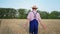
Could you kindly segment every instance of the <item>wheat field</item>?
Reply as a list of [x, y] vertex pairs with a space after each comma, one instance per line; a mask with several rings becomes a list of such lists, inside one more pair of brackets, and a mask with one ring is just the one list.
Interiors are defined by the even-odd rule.
[[[28, 23], [25, 29], [23, 26], [26, 22], [26, 19], [0, 19], [0, 34], [29, 34], [29, 25]], [[45, 25], [46, 24], [47, 29], [46, 27], [47, 31], [45, 32], [44, 30], [40, 24], [39, 23], [38, 32], [40, 34], [60, 34], [60, 19], [42, 19], [42, 21]]]

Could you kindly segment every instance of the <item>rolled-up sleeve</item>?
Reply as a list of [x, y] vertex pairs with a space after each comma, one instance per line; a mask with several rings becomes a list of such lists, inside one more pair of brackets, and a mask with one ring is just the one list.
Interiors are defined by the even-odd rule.
[[30, 11], [27, 17], [27, 19], [30, 19], [31, 12], [30, 14]]
[[38, 19], [41, 20], [41, 17], [39, 13], [38, 14]]

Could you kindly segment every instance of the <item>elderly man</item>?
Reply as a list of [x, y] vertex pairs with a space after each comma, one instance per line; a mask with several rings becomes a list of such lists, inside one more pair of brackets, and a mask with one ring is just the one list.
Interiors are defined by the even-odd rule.
[[[41, 22], [41, 18], [40, 15], [37, 11], [37, 8], [35, 4], [32, 8], [32, 11], [30, 11], [27, 17], [28, 22], [27, 20], [28, 23], [29, 21], [29, 34], [38, 34], [38, 22], [40, 22], [40, 23], [46, 31], [46, 26], [42, 24], [44, 23]], [[26, 25], [26, 24], [25, 23], [25, 25]]]

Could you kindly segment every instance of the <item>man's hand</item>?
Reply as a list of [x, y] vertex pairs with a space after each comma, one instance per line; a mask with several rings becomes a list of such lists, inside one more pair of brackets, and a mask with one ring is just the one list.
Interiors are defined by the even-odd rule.
[[26, 28], [27, 24], [23, 24], [25, 25], [22, 27]]
[[46, 25], [43, 25], [44, 30], [46, 31]]

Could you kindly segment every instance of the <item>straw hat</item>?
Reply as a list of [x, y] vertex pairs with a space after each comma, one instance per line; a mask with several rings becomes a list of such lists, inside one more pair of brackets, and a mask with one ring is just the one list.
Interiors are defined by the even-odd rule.
[[35, 9], [39, 8], [35, 5], [34, 6], [33, 4], [32, 9], [34, 8]]

